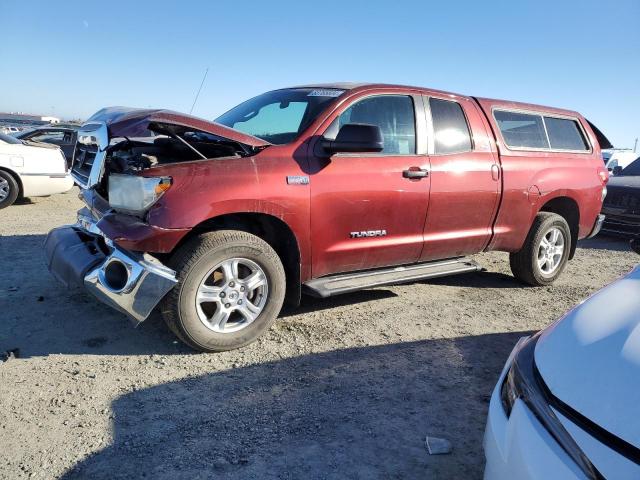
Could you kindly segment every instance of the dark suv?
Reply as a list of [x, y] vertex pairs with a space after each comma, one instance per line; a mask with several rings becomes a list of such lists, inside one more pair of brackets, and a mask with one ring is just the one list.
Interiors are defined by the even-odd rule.
[[22, 140], [46, 143], [53, 144], [59, 146], [63, 152], [69, 168], [70, 168], [74, 150], [77, 139], [77, 132], [80, 126], [74, 125], [48, 125], [18, 132], [12, 136]]

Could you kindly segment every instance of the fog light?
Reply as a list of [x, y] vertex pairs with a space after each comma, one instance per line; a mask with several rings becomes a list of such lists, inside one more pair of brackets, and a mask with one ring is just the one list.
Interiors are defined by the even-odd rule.
[[118, 260], [113, 260], [107, 264], [104, 269], [104, 281], [107, 287], [115, 291], [119, 291], [125, 288], [129, 278], [129, 272], [125, 264]]

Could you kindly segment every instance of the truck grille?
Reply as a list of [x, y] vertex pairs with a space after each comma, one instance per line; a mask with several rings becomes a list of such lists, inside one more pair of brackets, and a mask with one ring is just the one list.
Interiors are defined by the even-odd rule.
[[626, 190], [609, 192], [605, 200], [605, 206], [623, 209], [629, 212], [634, 212], [640, 210], [640, 189], [633, 191]]
[[78, 139], [75, 149], [72, 164], [71, 173], [76, 183], [83, 189], [88, 189], [93, 187], [98, 184], [102, 176], [107, 147], [109, 143], [108, 132], [106, 124], [102, 122], [84, 124], [78, 132]]
[[91, 170], [95, 161], [96, 156], [98, 149], [96, 145], [87, 145], [77, 144], [73, 158], [72, 171], [77, 178], [81, 180], [83, 184], [87, 184], [89, 181]]

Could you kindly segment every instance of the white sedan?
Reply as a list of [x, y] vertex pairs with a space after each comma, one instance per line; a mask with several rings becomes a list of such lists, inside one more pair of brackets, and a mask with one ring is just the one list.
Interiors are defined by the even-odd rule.
[[46, 196], [67, 191], [73, 187], [73, 181], [67, 170], [67, 166], [65, 158], [59, 147], [47, 144], [31, 142], [24, 142], [13, 137], [0, 133], [0, 209], [7, 207], [15, 202], [17, 198], [24, 197]]
[[[597, 293], [540, 333], [520, 340], [511, 354], [491, 398], [484, 442], [486, 460], [485, 479], [640, 479], [640, 265], [630, 273]], [[640, 240], [634, 240], [633, 248], [640, 254]]]

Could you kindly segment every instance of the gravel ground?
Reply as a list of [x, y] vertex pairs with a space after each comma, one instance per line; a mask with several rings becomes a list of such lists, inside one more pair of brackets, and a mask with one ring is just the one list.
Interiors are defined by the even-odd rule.
[[[0, 212], [0, 352], [19, 347], [19, 357], [0, 364], [0, 478], [291, 478], [480, 478], [484, 462], [481, 444], [489, 396], [511, 348], [520, 336], [545, 327], [562, 313], [630, 269], [638, 260], [623, 241], [601, 238], [581, 243], [575, 259], [555, 287], [525, 289], [509, 275], [507, 254], [489, 253], [474, 257], [489, 271], [394, 287], [380, 288], [325, 300], [305, 299], [301, 309], [284, 314], [263, 339], [241, 350], [217, 354], [194, 354], [175, 340], [156, 313], [136, 330], [124, 317], [82, 293], [64, 291], [46, 271], [42, 255], [43, 237], [51, 227], [73, 222], [80, 204], [74, 192], [18, 204]], [[445, 437], [454, 444], [451, 455], [429, 456], [424, 445], [425, 435]]]

